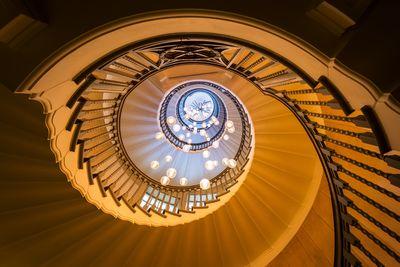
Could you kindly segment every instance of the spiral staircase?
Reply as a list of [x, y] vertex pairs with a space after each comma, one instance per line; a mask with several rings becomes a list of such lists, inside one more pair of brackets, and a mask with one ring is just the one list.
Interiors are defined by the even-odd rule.
[[[3, 144], [1, 150], [2, 187], [0, 266], [118, 266], [374, 266], [399, 266], [399, 238], [400, 158], [391, 147], [391, 138], [379, 117], [379, 111], [366, 104], [356, 106], [338, 84], [323, 75], [317, 78], [278, 54], [253, 43], [218, 35], [181, 31], [174, 34], [128, 41], [125, 45], [118, 44], [106, 53], [99, 51], [85, 54], [85, 44], [59, 58], [40, 75], [32, 76], [37, 80], [16, 95], [2, 89], [1, 119]], [[171, 153], [176, 170], [189, 169], [203, 177], [208, 174], [197, 166], [204, 161], [201, 156], [194, 160], [196, 151], [179, 157], [170, 142], [165, 135], [168, 131], [161, 127], [163, 102], [172, 89], [189, 82], [213, 84], [230, 92], [237, 101], [227, 105], [227, 114], [233, 114], [242, 105], [244, 110], [231, 117], [237, 129], [237, 136], [221, 143], [219, 150], [208, 149], [219, 159], [230, 152], [238, 164], [230, 169], [221, 165], [209, 175], [210, 187], [199, 187], [199, 179], [190, 180], [190, 185], [180, 186], [175, 180], [168, 186], [159, 182], [159, 174], [149, 168], [149, 162]], [[156, 140], [153, 135], [160, 130], [164, 132], [164, 140]]]

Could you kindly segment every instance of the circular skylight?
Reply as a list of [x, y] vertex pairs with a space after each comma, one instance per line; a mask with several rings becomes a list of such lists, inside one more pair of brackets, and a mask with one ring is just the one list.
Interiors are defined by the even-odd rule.
[[211, 95], [207, 91], [201, 90], [193, 90], [186, 98], [184, 101], [184, 110], [188, 115], [189, 119], [199, 122], [204, 122], [212, 116], [215, 107], [214, 100]]
[[[191, 187], [196, 186], [200, 189], [200, 181], [203, 181], [202, 188], [207, 188], [207, 181], [211, 182], [231, 172], [230, 177], [239, 171], [232, 169], [242, 152], [247, 154], [242, 141], [252, 137], [245, 133], [250, 130], [242, 105], [235, 96], [227, 89], [217, 84], [207, 81], [192, 80], [184, 83], [175, 85], [156, 101], [152, 101], [154, 110], [158, 108], [158, 113], [137, 113], [133, 116], [128, 108], [135, 110], [142, 110], [144, 101], [135, 101], [141, 97], [147, 97], [148, 89], [145, 85], [136, 87], [130, 95], [129, 99], [136, 99], [128, 102], [130, 106], [124, 105], [126, 118], [125, 128], [130, 135], [125, 135], [125, 147], [134, 152], [129, 155], [133, 165], [149, 178], [163, 186], [182, 187]], [[245, 162], [243, 156], [238, 164], [241, 168]], [[223, 163], [222, 158], [235, 161]], [[223, 138], [229, 133], [229, 141]]]

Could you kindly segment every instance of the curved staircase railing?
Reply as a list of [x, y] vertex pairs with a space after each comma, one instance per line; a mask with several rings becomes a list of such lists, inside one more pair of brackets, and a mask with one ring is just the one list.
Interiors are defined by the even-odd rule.
[[[76, 77], [75, 81], [81, 85], [66, 105], [73, 110], [66, 130], [74, 131], [70, 150], [80, 149], [79, 166], [87, 165], [91, 184], [96, 182], [104, 193], [108, 189], [116, 200], [122, 199], [132, 206], [136, 205], [147, 212], [151, 210], [163, 216], [162, 210], [179, 216], [179, 211], [192, 213], [191, 208], [201, 208], [214, 201], [236, 183], [235, 179], [243, 170], [239, 168], [225, 171], [222, 179], [213, 180], [211, 188], [206, 192], [196, 189], [185, 191], [160, 191], [156, 183], [148, 184], [143, 174], [119, 161], [123, 154], [118, 143], [116, 121], [121, 95], [154, 72], [183, 63], [211, 64], [233, 72], [251, 81], [264, 93], [274, 97], [286, 105], [297, 117], [313, 142], [322, 162], [330, 187], [335, 223], [335, 266], [359, 266], [363, 263], [381, 266], [400, 263], [399, 249], [400, 235], [399, 212], [400, 156], [388, 155], [389, 146], [385, 136], [385, 132], [371, 107], [367, 106], [355, 110], [326, 76], [315, 81], [286, 61], [268, 51], [233, 40], [217, 37], [211, 39], [198, 36], [185, 36], [185, 38], [171, 38], [155, 42], [148, 40], [116, 52], [90, 66]], [[237, 156], [238, 166], [244, 166], [250, 149], [251, 132], [247, 131], [242, 155]], [[157, 55], [157, 60], [151, 59], [150, 54]], [[136, 179], [120, 178], [129, 176]], [[99, 154], [93, 158], [94, 151]]]

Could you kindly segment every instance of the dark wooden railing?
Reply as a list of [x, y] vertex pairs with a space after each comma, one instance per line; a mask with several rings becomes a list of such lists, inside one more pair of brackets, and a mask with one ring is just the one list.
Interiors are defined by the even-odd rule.
[[[95, 179], [106, 169], [115, 164], [121, 167], [125, 162], [120, 160], [124, 157], [123, 147], [119, 146], [118, 133], [112, 127], [118, 124], [118, 107], [122, 97], [129, 89], [156, 71], [180, 64], [192, 63], [211, 64], [233, 72], [249, 80], [264, 93], [281, 101], [299, 120], [315, 146], [321, 160], [330, 188], [335, 227], [335, 266], [360, 266], [362, 262], [379, 266], [386, 264], [400, 264], [399, 251], [399, 215], [396, 210], [400, 200], [398, 188], [400, 184], [400, 156], [386, 154], [390, 148], [381, 124], [370, 106], [365, 106], [359, 110], [352, 107], [350, 102], [325, 76], [315, 81], [292, 64], [261, 48], [241, 42], [220, 37], [206, 38], [199, 35], [182, 38], [157, 38], [157, 40], [147, 40], [127, 47], [100, 60], [79, 75], [76, 81], [81, 82], [81, 87], [68, 103], [70, 108], [89, 111], [93, 109], [114, 107], [114, 112], [104, 114], [102, 110], [93, 111], [98, 117], [94, 115], [84, 120], [78, 116], [71, 116], [71, 121], [68, 125], [68, 130], [85, 131], [104, 127], [108, 131], [86, 138], [78, 138], [75, 143], [79, 145], [84, 141], [83, 154], [92, 153], [96, 147], [106, 149], [108, 142], [115, 142], [115, 150], [106, 158], [93, 164], [93, 158], [80, 157], [87, 163], [89, 176]], [[152, 198], [159, 200], [162, 192], [163, 199], [160, 207], [165, 204], [165, 212], [179, 216], [179, 212], [191, 212], [187, 206], [191, 199], [207, 199], [197, 206], [197, 201], [193, 201], [193, 207], [202, 208], [216, 200], [218, 196], [227, 192], [244, 169], [238, 168], [223, 171], [223, 179], [213, 179], [209, 190], [205, 192], [198, 188], [189, 188], [183, 191], [168, 187], [160, 191], [160, 184], [150, 183], [145, 175], [130, 164], [126, 171], [131, 179], [131, 187], [126, 191], [111, 190], [117, 199], [122, 200], [132, 206], [140, 202], [150, 186], [157, 195], [149, 195], [148, 202]], [[128, 77], [134, 77], [128, 85], [120, 86], [120, 93], [105, 99], [101, 97], [91, 97], [90, 86], [95, 82], [91, 72], [112, 66], [118, 68], [119, 74]], [[181, 47], [194, 44], [216, 50], [215, 58], [187, 57], [182, 60], [162, 58], [162, 47], [167, 41], [170, 45], [175, 43]], [[250, 126], [246, 120], [243, 129], [246, 136], [242, 141], [242, 151], [235, 157], [239, 166], [244, 166], [248, 160], [246, 156], [251, 150], [251, 135]], [[155, 62], [132, 57], [144, 48], [156, 51], [161, 55], [159, 61]], [[294, 90], [289, 90], [285, 86], [294, 84], [305, 85]], [[224, 50], [237, 49], [229, 58], [224, 56]], [[283, 64], [282, 71], [262, 74]], [[159, 214], [159, 208], [151, 204], [151, 208]], [[113, 189], [112, 185], [107, 184], [104, 190]], [[129, 67], [128, 63], [135, 65], [135, 69]], [[77, 101], [86, 100], [84, 105]], [[239, 53], [245, 53], [243, 57], [239, 57]], [[150, 207], [146, 203], [144, 211]], [[80, 129], [78, 125], [83, 121]]]

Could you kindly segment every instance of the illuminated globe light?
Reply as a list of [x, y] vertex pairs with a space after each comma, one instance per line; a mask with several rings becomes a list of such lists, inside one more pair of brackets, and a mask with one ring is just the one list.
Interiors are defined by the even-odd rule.
[[192, 123], [194, 127], [197, 127], [197, 122], [194, 122]]
[[237, 164], [236, 160], [232, 159], [229, 159], [228, 162], [228, 167], [231, 168], [235, 168]]
[[214, 116], [213, 117], [212, 115], [211, 120], [214, 124], [217, 120], [218, 119]]
[[208, 137], [205, 139], [208, 141], [212, 140]]
[[223, 137], [223, 138], [225, 141], [229, 140], [230, 136], [229, 138], [229, 135], [225, 134]]
[[205, 130], [203, 129], [200, 130], [200, 135], [202, 136], [206, 136], [207, 134]]
[[179, 141], [180, 139], [181, 141], [185, 139], [185, 135], [184, 134], [180, 134], [178, 137]]
[[229, 128], [226, 130], [230, 133], [234, 133], [235, 132], [235, 128], [233, 127]]
[[204, 128], [207, 126], [206, 122], [203, 122], [202, 125], [203, 129]]
[[159, 166], [160, 165], [158, 161], [151, 161], [150, 166], [152, 169], [157, 169]]
[[155, 138], [158, 140], [162, 139], [164, 136], [165, 135], [161, 132], [157, 132], [155, 135]]
[[174, 124], [172, 128], [173, 128], [173, 131], [178, 132], [180, 131], [181, 127], [179, 124]]
[[191, 133], [189, 131], [187, 134], [186, 132], [186, 137], [190, 137], [191, 135]]
[[193, 130], [193, 134], [197, 134], [197, 127], [194, 127]]
[[213, 123], [217, 126], [219, 125], [219, 121], [217, 119], [217, 121]]
[[166, 184], [167, 186], [170, 182], [170, 178], [167, 176], [162, 176], [160, 180], [160, 183], [165, 186]]
[[204, 165], [205, 169], [209, 171], [213, 170], [215, 167], [214, 161], [208, 160], [207, 160]]
[[181, 186], [186, 186], [188, 183], [188, 179], [185, 177], [181, 177], [183, 178], [180, 178], [179, 182]]
[[176, 121], [175, 117], [171, 116], [170, 115], [167, 119], [167, 123], [171, 125], [175, 123]]
[[212, 145], [213, 148], [218, 148], [220, 144], [218, 140], [217, 140], [213, 142]]
[[165, 155], [165, 161], [167, 162], [171, 162], [172, 160], [172, 156], [171, 155], [167, 155], [166, 157]]
[[202, 154], [203, 158], [209, 158], [210, 154], [211, 153], [207, 150], [203, 151]]
[[204, 190], [206, 190], [210, 188], [210, 182], [209, 180], [204, 178], [204, 179], [201, 180], [199, 184], [201, 189]]
[[191, 144], [192, 143], [192, 139], [189, 138], [187, 141], [188, 144]]
[[227, 120], [225, 126], [227, 127], [225, 128], [230, 128], [234, 126], [234, 125], [233, 121], [229, 120]]
[[183, 151], [185, 152], [189, 152], [191, 148], [191, 145], [184, 145], [182, 148]]
[[222, 159], [222, 163], [224, 166], [228, 166], [229, 160], [228, 158], [224, 158]]
[[177, 172], [175, 168], [169, 168], [168, 170], [167, 168], [166, 174], [168, 177], [172, 179], [176, 177]]
[[187, 113], [184, 115], [185, 119], [189, 119], [190, 117], [191, 116]]

